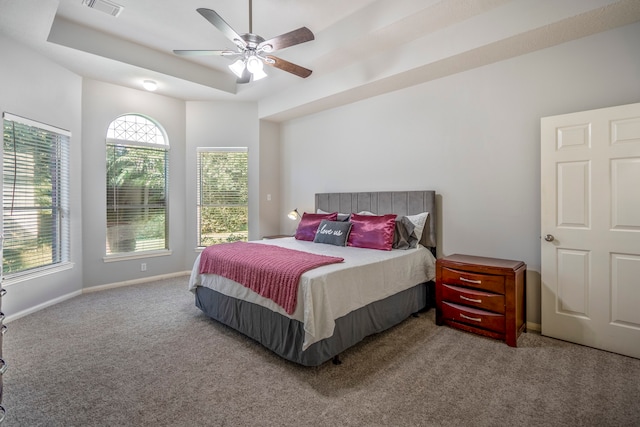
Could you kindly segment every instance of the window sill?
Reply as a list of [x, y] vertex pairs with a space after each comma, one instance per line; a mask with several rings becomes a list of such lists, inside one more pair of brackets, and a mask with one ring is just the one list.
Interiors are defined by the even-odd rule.
[[122, 254], [114, 255], [110, 255], [103, 257], [103, 261], [106, 263], [147, 258], [166, 256], [172, 255], [172, 250], [158, 250], [156, 251], [149, 251], [133, 253]]
[[43, 267], [19, 273], [10, 274], [5, 276], [3, 282], [3, 286], [10, 286], [14, 284], [53, 274], [72, 269], [75, 264], [71, 262], [64, 262], [51, 266]]

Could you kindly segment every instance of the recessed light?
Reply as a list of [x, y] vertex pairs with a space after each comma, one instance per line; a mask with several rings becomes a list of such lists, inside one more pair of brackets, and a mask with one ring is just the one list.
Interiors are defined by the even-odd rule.
[[157, 84], [155, 81], [151, 80], [144, 80], [143, 83], [143, 87], [148, 91], [155, 91], [157, 88]]

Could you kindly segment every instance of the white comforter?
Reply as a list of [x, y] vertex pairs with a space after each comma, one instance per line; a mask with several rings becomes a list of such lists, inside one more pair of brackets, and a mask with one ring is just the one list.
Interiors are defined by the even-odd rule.
[[297, 250], [345, 258], [345, 262], [320, 267], [306, 272], [301, 276], [296, 310], [290, 317], [284, 309], [272, 301], [233, 281], [220, 276], [209, 274], [198, 274], [200, 256], [195, 260], [189, 282], [189, 289], [194, 293], [197, 286], [205, 286], [225, 295], [261, 305], [283, 315], [303, 322], [305, 333], [303, 350], [318, 341], [332, 336], [335, 325], [335, 320], [372, 302], [380, 300], [418, 284], [435, 279], [435, 258], [428, 249], [419, 245], [417, 249], [385, 251], [350, 247], [343, 247], [297, 240], [293, 238], [282, 238], [269, 240], [253, 241], [252, 243], [271, 244]]

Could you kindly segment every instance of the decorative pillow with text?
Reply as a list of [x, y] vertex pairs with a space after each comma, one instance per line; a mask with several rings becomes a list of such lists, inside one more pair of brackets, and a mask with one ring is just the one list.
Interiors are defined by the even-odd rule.
[[338, 221], [322, 220], [319, 225], [313, 242], [329, 244], [337, 246], [346, 246], [347, 239], [352, 226], [351, 222]]

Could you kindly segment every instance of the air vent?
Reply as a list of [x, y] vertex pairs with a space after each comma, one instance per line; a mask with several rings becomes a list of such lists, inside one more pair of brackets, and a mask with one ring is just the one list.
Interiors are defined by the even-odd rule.
[[94, 9], [98, 10], [113, 16], [116, 17], [122, 12], [123, 6], [114, 3], [108, 0], [82, 0], [82, 4]]

